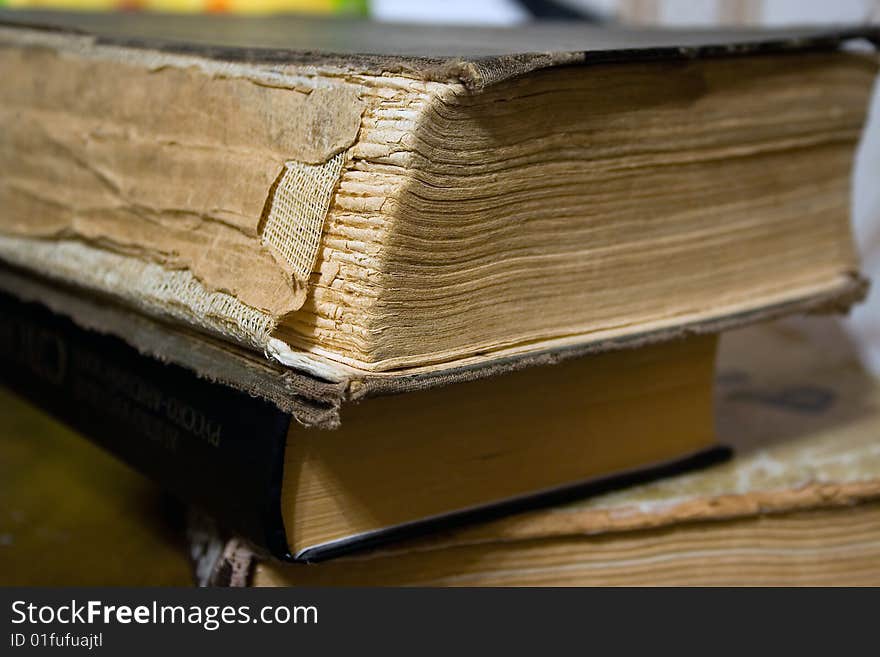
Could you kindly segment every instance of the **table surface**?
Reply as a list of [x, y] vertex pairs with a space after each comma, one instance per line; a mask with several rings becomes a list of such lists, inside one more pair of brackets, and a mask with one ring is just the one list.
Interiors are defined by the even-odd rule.
[[0, 585], [76, 585], [141, 586], [192, 585], [192, 578], [185, 545], [181, 512], [156, 486], [97, 447], [0, 386], [0, 508]]

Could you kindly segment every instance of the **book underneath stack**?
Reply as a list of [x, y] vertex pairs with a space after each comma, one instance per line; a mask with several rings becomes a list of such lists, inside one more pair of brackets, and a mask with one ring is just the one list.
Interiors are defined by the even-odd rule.
[[[873, 28], [802, 31], [638, 32], [543, 24], [509, 30], [419, 28], [316, 20], [56, 14], [0, 13], [0, 158], [7, 173], [0, 182], [0, 345], [3, 382], [144, 474], [193, 510], [190, 534], [198, 581], [216, 584], [371, 584], [844, 583], [876, 578], [875, 444], [869, 380], [857, 369], [842, 337], [812, 335], [828, 322], [741, 328], [791, 315], [845, 311], [865, 295], [849, 227], [849, 177], [877, 68]], [[46, 501], [54, 474], [5, 482], [31, 525], [63, 516]], [[11, 440], [25, 471], [39, 469], [38, 458]], [[139, 521], [108, 515], [110, 537]], [[87, 459], [50, 442], [64, 463]]]

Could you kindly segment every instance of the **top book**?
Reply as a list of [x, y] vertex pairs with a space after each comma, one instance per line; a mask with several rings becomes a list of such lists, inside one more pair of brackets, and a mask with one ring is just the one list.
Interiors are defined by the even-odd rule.
[[385, 26], [354, 21], [1, 12], [0, 22], [0, 229], [0, 258], [17, 266], [261, 351], [282, 363], [334, 382], [363, 374], [381, 378], [493, 367], [524, 355], [574, 353], [704, 331], [801, 310], [846, 307], [864, 292], [849, 230], [850, 170], [877, 68], [875, 29], [708, 32], [627, 31], [543, 24], [514, 29]]

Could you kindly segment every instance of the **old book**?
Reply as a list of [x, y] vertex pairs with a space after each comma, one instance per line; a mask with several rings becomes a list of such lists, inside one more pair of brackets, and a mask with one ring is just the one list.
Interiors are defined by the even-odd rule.
[[67, 428], [0, 387], [0, 531], [0, 586], [187, 586], [193, 582], [182, 533], [185, 514], [150, 482]]
[[[825, 31], [633, 32], [545, 24], [510, 30], [378, 26], [354, 21], [22, 13], [0, 14], [0, 164], [0, 259], [87, 291], [104, 295], [175, 325], [207, 332], [358, 394], [383, 387], [396, 390], [485, 374], [528, 358], [548, 360], [622, 344], [656, 342], [680, 333], [704, 332], [797, 310], [848, 306], [863, 291], [848, 229], [849, 172], [877, 66], [871, 27]], [[161, 356], [193, 367], [187, 351], [170, 351]]]
[[282, 559], [314, 560], [472, 517], [542, 503], [564, 496], [706, 463], [724, 454], [715, 447], [711, 405], [716, 337], [704, 336], [570, 360], [555, 366], [532, 367], [502, 376], [375, 399], [348, 409], [343, 427], [331, 432], [304, 426], [272, 403], [223, 384], [202, 379], [189, 370], [141, 354], [120, 339], [85, 329], [39, 305], [0, 292], [0, 381], [69, 423], [182, 498], [217, 515], [226, 524]]
[[199, 553], [224, 556], [218, 560], [202, 559], [199, 570], [203, 582], [263, 585], [453, 585], [863, 585], [880, 583], [880, 384], [863, 371], [848, 339], [831, 320], [813, 320], [746, 329], [725, 334], [720, 351], [718, 405], [719, 435], [738, 450], [735, 459], [712, 468], [542, 510], [472, 526], [383, 549], [310, 566], [287, 565], [257, 558], [244, 542], [234, 540], [208, 550], [211, 541], [203, 523], [193, 537]]

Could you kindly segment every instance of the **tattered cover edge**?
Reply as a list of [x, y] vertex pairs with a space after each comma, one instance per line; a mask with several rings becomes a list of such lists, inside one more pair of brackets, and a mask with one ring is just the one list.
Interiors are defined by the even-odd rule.
[[249, 541], [224, 531], [212, 516], [197, 508], [190, 507], [187, 514], [185, 531], [189, 557], [194, 583], [200, 587], [246, 587], [250, 585], [257, 562], [269, 559], [268, 553]]
[[[288, 47], [269, 47], [257, 45], [224, 44], [221, 37], [189, 41], [182, 36], [174, 38], [131, 30], [131, 18], [124, 16], [97, 16], [107, 24], [101, 30], [89, 25], [92, 15], [54, 11], [18, 11], [0, 10], [0, 27], [48, 31], [90, 38], [96, 44], [203, 57], [209, 59], [259, 65], [287, 65], [347, 70], [370, 74], [397, 73], [427, 80], [444, 81], [457, 80], [474, 93], [502, 81], [543, 69], [560, 66], [655, 60], [682, 60], [815, 50], [834, 50], [849, 40], [864, 39], [880, 49], [880, 26], [867, 24], [822, 27], [691, 30], [609, 28], [618, 38], [614, 46], [589, 47], [588, 34], [601, 30], [610, 31], [607, 27], [586, 26], [582, 28], [585, 42], [583, 47], [558, 50], [471, 55], [422, 56], [410, 54], [380, 54], [307, 50]], [[329, 20], [285, 17], [300, 23], [311, 21], [316, 25], [329, 24]], [[179, 17], [161, 14], [150, 17], [154, 21], [180, 21]], [[396, 28], [416, 28], [425, 26], [390, 25], [386, 28], [391, 39]], [[256, 34], [253, 18], [238, 18], [250, 22], [248, 35]], [[234, 26], [235, 17], [223, 17], [224, 27]], [[473, 39], [478, 39], [477, 28], [463, 28], [472, 30]], [[449, 26], [436, 26], [432, 29], [456, 30]], [[515, 36], [517, 29], [529, 29], [520, 27], [505, 30]], [[669, 42], [670, 35], [677, 35], [679, 43]], [[266, 29], [280, 26], [265, 22]], [[119, 30], [114, 33], [114, 20]]]
[[228, 385], [273, 403], [305, 426], [332, 430], [340, 425], [343, 404], [378, 396], [413, 392], [453, 384], [483, 379], [536, 366], [545, 366], [606, 351], [634, 348], [693, 335], [712, 334], [797, 313], [843, 313], [866, 296], [868, 281], [856, 273], [843, 277], [839, 284], [824, 292], [752, 310], [609, 339], [503, 357], [484, 363], [454, 366], [430, 373], [377, 375], [353, 372], [338, 382], [323, 381], [312, 375], [271, 362], [262, 355], [178, 325], [165, 323], [119, 305], [114, 300], [100, 298], [87, 291], [70, 288], [0, 264], [0, 288], [25, 301], [40, 302], [54, 312], [65, 315], [84, 328], [117, 336], [148, 356], [186, 367], [205, 379]]
[[124, 307], [114, 300], [101, 298], [92, 292], [62, 285], [0, 263], [0, 288], [23, 301], [40, 303], [54, 313], [66, 316], [82, 328], [120, 338], [146, 356], [185, 367], [204, 379], [229, 386], [273, 403], [283, 412], [290, 413], [303, 425], [330, 428], [338, 427], [340, 406], [346, 394], [346, 382], [326, 382], [268, 360], [261, 354], [179, 324], [167, 323]]

